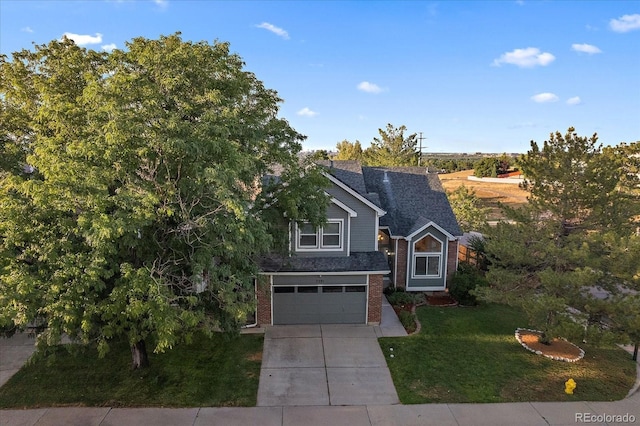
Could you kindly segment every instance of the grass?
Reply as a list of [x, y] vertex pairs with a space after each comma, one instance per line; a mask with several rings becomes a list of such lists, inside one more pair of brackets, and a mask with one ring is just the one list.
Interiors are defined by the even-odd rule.
[[150, 368], [135, 371], [130, 369], [131, 357], [130, 349], [126, 343], [115, 344], [105, 358], [99, 359], [95, 347], [74, 346], [69, 348], [57, 347], [47, 354], [35, 358], [12, 377], [0, 390], [0, 408], [33, 408], [43, 406], [106, 406], [115, 407], [148, 406], [182, 407], [197, 406], [255, 406], [261, 363], [263, 335], [243, 335], [233, 337], [217, 334], [212, 338], [200, 337], [191, 344], [180, 346], [163, 354], [149, 353]]
[[[514, 333], [517, 327], [527, 326], [523, 321], [523, 316], [518, 310], [498, 305], [483, 305], [473, 308], [453, 308], [421, 307], [416, 311], [423, 328], [419, 334], [403, 338], [379, 338], [401, 402], [405, 404], [428, 403], [446, 403], [544, 401], [619, 400], [625, 397], [636, 379], [636, 365], [629, 354], [616, 347], [598, 348], [584, 344], [580, 345], [586, 352], [585, 359], [575, 363], [553, 361], [527, 351], [515, 340]], [[565, 394], [563, 383], [572, 377], [578, 384], [573, 396]]]
[[499, 206], [501, 203], [513, 207], [521, 206], [527, 203], [528, 192], [521, 189], [516, 184], [483, 182], [469, 181], [467, 177], [474, 174], [472, 170], [468, 170], [447, 174], [440, 174], [439, 176], [444, 188], [448, 191], [452, 191], [463, 185], [470, 189], [473, 189], [481, 202], [481, 207], [485, 207], [489, 209], [489, 221], [504, 219], [503, 213]]

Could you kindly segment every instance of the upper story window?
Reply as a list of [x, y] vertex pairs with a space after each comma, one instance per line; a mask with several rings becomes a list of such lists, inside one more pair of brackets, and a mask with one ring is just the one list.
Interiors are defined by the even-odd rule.
[[296, 250], [299, 251], [324, 250], [341, 251], [343, 248], [343, 220], [334, 219], [329, 221], [322, 227], [315, 227], [309, 223], [305, 223], [297, 227]]
[[441, 277], [442, 249], [442, 242], [428, 233], [426, 236], [414, 243], [413, 258], [413, 263], [412, 278]]

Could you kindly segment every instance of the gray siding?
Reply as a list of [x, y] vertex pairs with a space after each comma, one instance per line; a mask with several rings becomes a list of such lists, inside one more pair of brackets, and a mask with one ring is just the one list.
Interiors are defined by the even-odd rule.
[[351, 248], [351, 252], [361, 252], [374, 251], [377, 238], [376, 231], [376, 212], [370, 207], [365, 204], [343, 189], [334, 185], [326, 191], [332, 196], [346, 205], [350, 208], [357, 212], [357, 217], [351, 218], [351, 230], [350, 228]]
[[[430, 287], [444, 288], [446, 284], [446, 269], [448, 249], [448, 241], [447, 237], [435, 228], [430, 226], [412, 238], [412, 240], [408, 242], [408, 256], [407, 261], [409, 265], [407, 276], [407, 290], [418, 290]], [[417, 279], [411, 277], [414, 269], [414, 256], [414, 243], [421, 239], [427, 234], [431, 234], [442, 243], [442, 250], [440, 260], [440, 278], [423, 278]]]

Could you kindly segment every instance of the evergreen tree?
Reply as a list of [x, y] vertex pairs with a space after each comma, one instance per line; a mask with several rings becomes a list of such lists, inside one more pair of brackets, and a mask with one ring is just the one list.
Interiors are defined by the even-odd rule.
[[[634, 188], [633, 158], [624, 153], [623, 146], [604, 149], [598, 144], [596, 135], [590, 138], [578, 136], [571, 127], [566, 134], [554, 133], [540, 148], [536, 142], [531, 141], [531, 150], [518, 160], [526, 178], [523, 187], [530, 192], [529, 204], [519, 210], [505, 209], [510, 222], [503, 222], [487, 232], [486, 251], [490, 265], [487, 277], [492, 287], [477, 289], [479, 298], [523, 307], [530, 322], [543, 332], [541, 341], [548, 342], [552, 337], [563, 336], [581, 340], [587, 336], [592, 340], [608, 335], [621, 340], [624, 331], [632, 334], [628, 323], [620, 325], [617, 336], [611, 336], [603, 319], [614, 320], [618, 302], [625, 292], [638, 291], [640, 256], [634, 233], [640, 213], [637, 194]], [[602, 290], [610, 297], [603, 299], [594, 296], [597, 290]]]
[[396, 166], [415, 166], [418, 164], [417, 137], [415, 133], [405, 137], [406, 127], [403, 125], [397, 128], [388, 123], [386, 129], [379, 129], [379, 138], [374, 138], [370, 147], [365, 150], [363, 154], [363, 159], [366, 165], [371, 166], [389, 167]]
[[478, 231], [483, 230], [487, 223], [487, 215], [488, 209], [480, 207], [480, 202], [474, 190], [462, 185], [452, 191], [446, 192], [453, 211], [463, 232]]

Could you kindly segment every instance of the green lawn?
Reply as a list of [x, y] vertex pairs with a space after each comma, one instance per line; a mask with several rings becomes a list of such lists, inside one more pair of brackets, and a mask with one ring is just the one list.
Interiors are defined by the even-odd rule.
[[263, 341], [263, 335], [241, 335], [234, 339], [223, 335], [216, 335], [211, 339], [201, 336], [193, 344], [180, 346], [163, 354], [148, 353], [151, 365], [148, 369], [135, 371], [130, 370], [131, 354], [127, 344], [115, 344], [105, 358], [99, 359], [95, 347], [77, 347], [73, 352], [59, 346], [50, 354], [24, 367], [0, 389], [0, 408], [76, 405], [93, 406], [162, 406], [173, 407], [196, 406], [255, 406], [260, 372]]
[[[416, 313], [422, 325], [421, 333], [403, 338], [380, 338], [380, 344], [388, 364], [401, 402], [406, 404], [425, 403], [544, 401], [615, 400], [624, 398], [634, 383], [636, 376], [636, 365], [629, 354], [616, 347], [602, 348], [580, 345], [586, 352], [585, 358], [575, 363], [553, 361], [527, 351], [514, 339], [515, 328], [527, 326], [523, 315], [517, 310], [497, 305], [484, 305], [473, 308], [454, 308], [420, 307]], [[564, 393], [564, 382], [572, 377], [578, 384], [573, 396]]]

